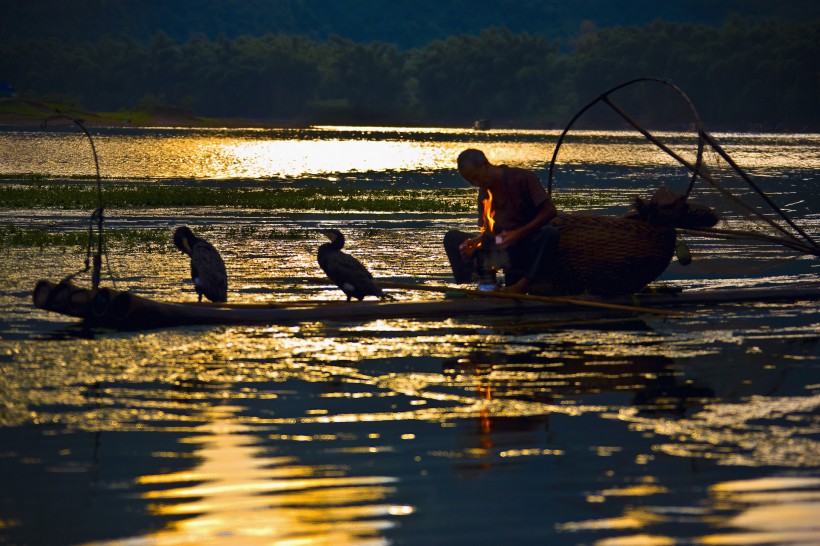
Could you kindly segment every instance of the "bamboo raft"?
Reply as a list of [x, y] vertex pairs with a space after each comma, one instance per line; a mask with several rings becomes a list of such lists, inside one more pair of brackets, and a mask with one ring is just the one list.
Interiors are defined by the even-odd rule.
[[[407, 301], [369, 301], [346, 303], [323, 301], [287, 302], [258, 304], [246, 303], [222, 304], [155, 301], [129, 292], [106, 288], [91, 290], [65, 282], [57, 283], [42, 279], [31, 294], [35, 307], [70, 317], [81, 319], [85, 326], [125, 330], [135, 330], [198, 325], [281, 324], [323, 321], [357, 321], [398, 318], [428, 318], [515, 315], [529, 313], [549, 314], [557, 318], [582, 310], [588, 313], [630, 315], [648, 313], [677, 317], [683, 313], [671, 309], [711, 304], [741, 302], [819, 300], [820, 296], [820, 282], [767, 288], [721, 289], [676, 293], [643, 293], [625, 297], [607, 298], [588, 297], [576, 298], [528, 296], [499, 293], [487, 293], [470, 290], [451, 290], [450, 298]], [[421, 290], [431, 287], [391, 283]]]
[[[765, 194], [704, 129], [690, 99], [674, 83], [654, 78], [638, 78], [613, 87], [582, 108], [562, 131], [550, 162], [547, 192], [552, 195], [554, 166], [563, 140], [577, 120], [596, 103], [604, 102], [642, 135], [692, 173], [686, 193], [677, 196], [663, 183], [649, 200], [636, 199], [635, 210], [620, 218], [577, 213], [561, 214], [551, 222], [559, 233], [557, 252], [549, 272], [534, 281], [534, 288], [540, 283], [556, 296], [521, 295], [377, 281], [385, 288], [443, 292], [459, 299], [340, 303], [323, 301], [277, 302], [266, 304], [222, 304], [163, 302], [145, 298], [131, 292], [99, 287], [103, 249], [103, 209], [100, 171], [93, 140], [81, 121], [68, 117], [89, 137], [96, 167], [98, 207], [92, 214], [85, 271], [90, 269], [91, 249], [96, 241], [91, 291], [64, 281], [57, 284], [43, 279], [36, 286], [31, 297], [36, 307], [82, 320], [88, 326], [121, 329], [145, 329], [189, 325], [242, 324], [280, 324], [313, 321], [350, 321], [414, 317], [426, 318], [537, 313], [562, 316], [570, 310], [680, 316], [674, 308], [741, 302], [820, 300], [820, 280], [779, 287], [726, 289], [671, 293], [649, 293], [643, 289], [664, 271], [672, 259], [677, 242], [676, 232], [729, 239], [746, 239], [778, 244], [807, 255], [820, 256], [820, 246]], [[698, 143], [696, 162], [688, 161], [641, 126], [612, 100], [611, 94], [632, 84], [655, 82], [671, 88], [687, 103], [697, 127]], [[774, 233], [713, 228], [721, 219], [710, 207], [687, 201], [696, 181], [702, 179], [745, 214], [750, 214]], [[703, 153], [707, 146], [731, 168], [731, 172], [765, 203], [767, 214], [755, 209], [723, 186], [703, 163]]]

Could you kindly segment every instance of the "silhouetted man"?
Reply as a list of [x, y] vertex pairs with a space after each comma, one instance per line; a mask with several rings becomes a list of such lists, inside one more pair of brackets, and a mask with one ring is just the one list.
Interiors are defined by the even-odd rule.
[[[479, 226], [484, 223], [483, 204], [491, 191], [495, 225], [491, 240], [495, 247], [506, 252], [506, 262], [502, 268], [505, 274], [506, 291], [526, 294], [532, 282], [540, 278], [549, 262], [556, 255], [558, 243], [558, 231], [548, 223], [558, 214], [555, 207], [536, 174], [529, 170], [491, 164], [481, 150], [467, 149], [459, 155], [457, 161], [458, 171], [465, 180], [479, 189], [478, 196]], [[469, 282], [480, 267], [480, 253], [488, 250], [482, 242], [482, 235], [471, 234], [452, 229], [445, 235], [444, 244], [456, 281], [460, 283]]]

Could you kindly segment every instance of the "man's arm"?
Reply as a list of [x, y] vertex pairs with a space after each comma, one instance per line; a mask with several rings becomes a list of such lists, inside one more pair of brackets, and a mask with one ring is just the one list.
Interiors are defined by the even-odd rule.
[[507, 248], [516, 244], [522, 238], [534, 230], [539, 228], [544, 225], [548, 224], [551, 220], [557, 216], [557, 210], [550, 198], [546, 198], [540, 205], [536, 211], [536, 214], [531, 221], [516, 229], [503, 231], [497, 239], [497, 245], [501, 248]]

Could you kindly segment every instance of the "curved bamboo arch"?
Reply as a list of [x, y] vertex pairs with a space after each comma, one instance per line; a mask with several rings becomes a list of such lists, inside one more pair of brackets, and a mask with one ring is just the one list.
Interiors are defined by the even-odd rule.
[[[788, 216], [752, 179], [729, 155], [705, 129], [700, 117], [691, 100], [679, 87], [670, 81], [652, 77], [640, 77], [625, 82], [609, 89], [581, 108], [571, 120], [561, 134], [555, 147], [549, 166], [547, 190], [551, 197], [555, 163], [561, 146], [567, 134], [578, 119], [597, 103], [603, 102], [651, 142], [691, 171], [692, 175], [685, 194], [688, 198], [697, 179], [700, 178], [711, 185], [727, 198], [733, 201], [739, 206], [771, 226], [788, 239], [796, 241], [802, 251], [809, 254], [820, 256], [820, 245]], [[698, 141], [696, 161], [694, 165], [680, 156], [642, 126], [611, 99], [610, 95], [633, 84], [646, 82], [664, 85], [672, 89], [685, 101], [691, 112], [697, 132]], [[727, 163], [805, 242], [800, 241], [795, 235], [760, 212], [742, 201], [723, 187], [702, 167], [703, 151], [706, 143], [727, 162]]]
[[620, 84], [606, 91], [584, 106], [570, 121], [561, 134], [556, 145], [550, 162], [547, 191], [552, 196], [552, 188], [554, 168], [558, 153], [564, 139], [574, 124], [579, 119], [591, 108], [599, 102], [603, 102], [612, 108], [616, 113], [657, 146], [680, 162], [686, 165], [688, 163], [650, 133], [616, 104], [609, 96], [615, 92], [637, 83], [653, 82], [665, 85], [673, 89], [686, 103], [692, 113], [698, 136], [698, 149], [695, 165], [691, 168], [693, 172], [690, 183], [685, 193], [688, 196], [700, 171], [705, 140], [703, 136], [705, 132], [700, 117], [691, 100], [678, 86], [667, 80], [649, 77], [641, 77]]

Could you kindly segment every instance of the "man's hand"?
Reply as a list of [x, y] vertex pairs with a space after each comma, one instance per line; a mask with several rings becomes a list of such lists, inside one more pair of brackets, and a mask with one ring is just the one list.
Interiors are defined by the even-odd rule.
[[481, 239], [482, 238], [478, 237], [466, 239], [459, 247], [460, 253], [462, 259], [468, 259], [472, 257], [475, 253], [477, 249], [481, 247]]
[[495, 240], [496, 246], [502, 249], [505, 249], [515, 245], [522, 236], [522, 230], [511, 230], [509, 231], [505, 230], [496, 236]]

